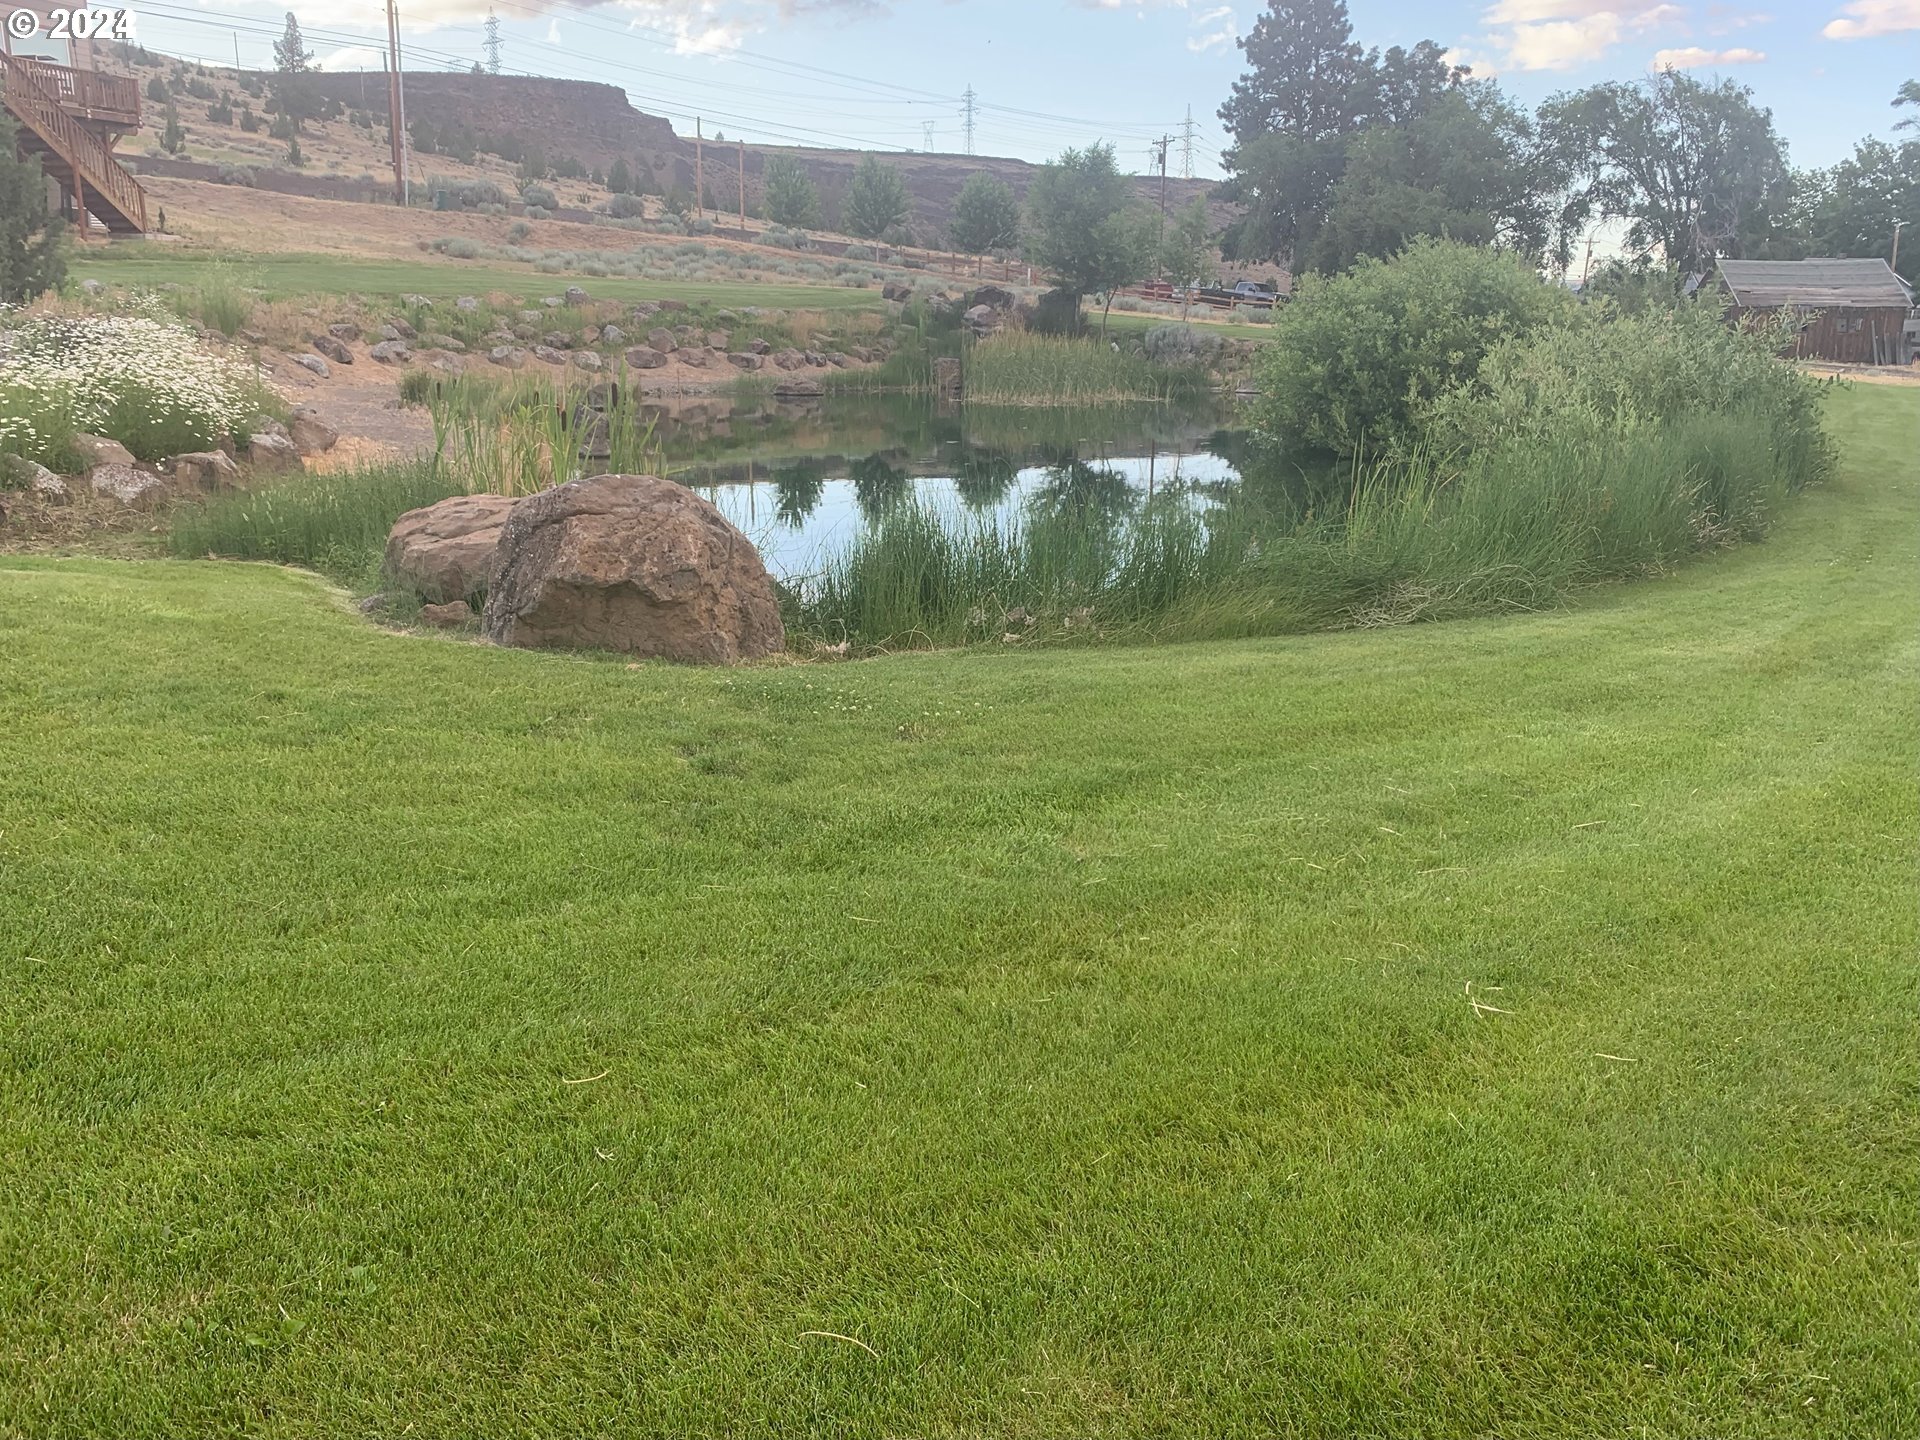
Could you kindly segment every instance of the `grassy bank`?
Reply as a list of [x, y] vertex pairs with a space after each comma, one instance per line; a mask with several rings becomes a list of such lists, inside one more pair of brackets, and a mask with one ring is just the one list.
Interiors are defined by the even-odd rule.
[[1009, 331], [970, 346], [965, 356], [965, 387], [968, 400], [990, 406], [1094, 406], [1158, 400], [1198, 393], [1207, 387], [1204, 371], [1158, 366], [1138, 355], [1100, 341]]
[[259, 567], [0, 558], [0, 1237], [0, 1434], [969, 1435], [1896, 1436], [1916, 1418], [1913, 803], [1919, 499], [1913, 391], [1836, 396], [1843, 469], [1789, 510], [1774, 537], [1569, 611], [1375, 632], [1180, 647], [913, 656], [857, 665], [695, 673], [393, 637], [358, 623], [308, 577]]
[[880, 305], [879, 291], [810, 284], [777, 284], [541, 274], [530, 268], [490, 262], [461, 262], [423, 255], [418, 261], [352, 260], [327, 256], [278, 253], [252, 254], [168, 249], [164, 252], [117, 246], [77, 253], [69, 267], [74, 282], [92, 278], [106, 283], [158, 288], [162, 284], [197, 286], [203, 272], [239, 269], [269, 300], [311, 294], [383, 296], [418, 293], [435, 299], [500, 292], [527, 300], [559, 293], [570, 284], [582, 285], [597, 298], [627, 301], [677, 299], [688, 303], [771, 308], [842, 309]]

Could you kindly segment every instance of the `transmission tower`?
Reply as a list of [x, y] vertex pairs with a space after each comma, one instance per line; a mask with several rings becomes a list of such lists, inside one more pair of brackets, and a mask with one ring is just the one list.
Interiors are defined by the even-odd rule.
[[1195, 126], [1189, 104], [1182, 128], [1181, 141], [1182, 149], [1181, 172], [1182, 178], [1189, 179], [1193, 178], [1193, 149]]
[[502, 44], [498, 16], [490, 10], [485, 23], [485, 34], [484, 47], [487, 55], [486, 68], [490, 74], [499, 75], [501, 68], [501, 52]]
[[973, 155], [975, 148], [975, 130], [978, 105], [978, 97], [970, 82], [962, 97], [962, 109], [961, 114], [964, 126], [966, 154]]
[[934, 148], [935, 121], [931, 120], [922, 122], [923, 134], [923, 149], [930, 154]]

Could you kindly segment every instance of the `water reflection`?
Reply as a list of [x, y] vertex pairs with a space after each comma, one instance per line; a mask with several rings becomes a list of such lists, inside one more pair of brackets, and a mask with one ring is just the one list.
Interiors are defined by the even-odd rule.
[[822, 559], [910, 500], [951, 518], [954, 525], [1067, 523], [1100, 530], [1174, 506], [1210, 512], [1218, 507], [1255, 505], [1276, 516], [1299, 516], [1328, 501], [1333, 476], [1269, 462], [1224, 405], [1146, 405], [1129, 409], [1088, 411], [938, 407], [917, 397], [834, 397], [801, 405], [715, 400], [656, 406], [650, 412], [674, 475], [707, 496], [758, 545], [775, 575], [789, 579], [816, 571]]

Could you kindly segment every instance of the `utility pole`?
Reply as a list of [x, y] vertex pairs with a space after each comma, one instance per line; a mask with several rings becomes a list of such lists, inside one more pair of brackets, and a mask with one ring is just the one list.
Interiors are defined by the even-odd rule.
[[696, 216], [704, 219], [704, 185], [702, 121], [696, 116]]
[[1182, 130], [1182, 161], [1181, 170], [1182, 178], [1189, 179], [1193, 178], [1193, 147], [1195, 132], [1195, 124], [1188, 104]]
[[1891, 268], [1897, 270], [1901, 229], [1909, 222], [1905, 220], [1896, 220], [1894, 226], [1891, 257], [1889, 263]]
[[975, 154], [975, 131], [978, 102], [977, 94], [969, 83], [962, 97], [962, 116], [965, 134], [965, 150], [968, 155]]
[[397, 17], [394, 0], [387, 0], [388, 50], [387, 63], [388, 83], [389, 122], [396, 204], [406, 205], [406, 186], [401, 139], [401, 103], [399, 89], [399, 67]]
[[235, 67], [236, 72], [240, 71], [241, 67], [238, 31], [233, 32]]
[[1163, 238], [1167, 202], [1168, 154], [1173, 137], [1169, 135], [1164, 136], [1154, 144], [1157, 154], [1160, 175], [1159, 198], [1159, 218], [1156, 231], [1156, 249]]
[[498, 75], [501, 69], [501, 50], [502, 44], [497, 14], [490, 9], [485, 24], [485, 35], [484, 48], [487, 56], [486, 67], [489, 74]]
[[1591, 261], [1594, 242], [1594, 237], [1590, 233], [1587, 239], [1580, 288], [1584, 294], [1590, 275]]
[[744, 239], [746, 233], [746, 201], [744, 140], [738, 143], [738, 159], [737, 163], [738, 177], [739, 224]]

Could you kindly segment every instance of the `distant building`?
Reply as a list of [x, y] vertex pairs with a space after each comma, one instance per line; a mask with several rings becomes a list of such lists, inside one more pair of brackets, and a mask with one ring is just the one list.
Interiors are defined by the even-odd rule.
[[1792, 351], [1799, 358], [1872, 365], [1907, 365], [1914, 353], [1910, 324], [1914, 311], [1914, 293], [1883, 259], [1816, 258], [1797, 261], [1719, 261], [1718, 276], [1733, 301], [1732, 315], [1770, 314], [1789, 308], [1806, 316]]

